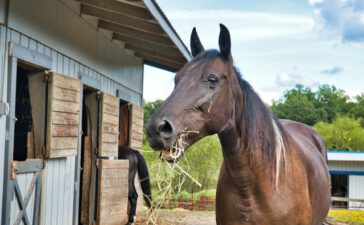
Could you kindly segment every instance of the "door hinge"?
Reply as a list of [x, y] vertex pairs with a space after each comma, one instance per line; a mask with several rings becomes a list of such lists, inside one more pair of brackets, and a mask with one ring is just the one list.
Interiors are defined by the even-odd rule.
[[8, 115], [9, 111], [9, 104], [6, 102], [0, 102], [0, 116], [7, 115]]

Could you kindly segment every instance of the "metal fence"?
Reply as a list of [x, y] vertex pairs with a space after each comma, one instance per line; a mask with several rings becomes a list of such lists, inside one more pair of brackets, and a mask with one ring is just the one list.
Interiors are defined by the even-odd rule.
[[[183, 197], [166, 199], [160, 208], [167, 209], [171, 209], [180, 208], [192, 211], [215, 211], [215, 198], [202, 195], [197, 196], [192, 194], [187, 197], [185, 196]], [[364, 210], [364, 199], [351, 199], [344, 197], [331, 197], [331, 208], [336, 208], [356, 210]]]

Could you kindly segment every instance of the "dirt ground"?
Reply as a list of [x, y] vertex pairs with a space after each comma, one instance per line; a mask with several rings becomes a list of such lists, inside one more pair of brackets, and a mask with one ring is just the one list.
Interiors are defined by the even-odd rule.
[[[160, 210], [157, 212], [159, 216], [158, 219], [159, 217], [157, 224], [160, 225], [215, 225], [215, 212], [211, 211], [190, 211], [182, 209], [176, 209], [174, 210]], [[135, 223], [135, 225], [146, 225], [147, 221], [144, 216], [144, 218], [139, 218]]]
[[[213, 211], [191, 211], [180, 209], [177, 209], [173, 210], [162, 210], [158, 212], [160, 216], [157, 224], [160, 225], [216, 225], [215, 218], [215, 212]], [[140, 218], [136, 221], [135, 225], [146, 225], [148, 221], [144, 218]], [[332, 225], [346, 225], [348, 224], [341, 223], [337, 223], [331, 222]]]

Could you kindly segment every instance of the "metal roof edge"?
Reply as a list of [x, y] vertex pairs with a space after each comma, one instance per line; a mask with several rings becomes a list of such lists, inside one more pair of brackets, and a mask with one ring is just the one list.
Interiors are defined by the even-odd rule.
[[328, 157], [328, 160], [331, 161], [355, 161], [364, 162], [364, 152], [355, 152], [355, 154], [354, 154], [350, 152], [329, 152], [327, 153]]
[[188, 49], [183, 42], [177, 33], [174, 29], [172, 25], [159, 6], [155, 0], [143, 0], [144, 3], [149, 10], [150, 12], [155, 18], [163, 29], [168, 35], [171, 39], [174, 44], [175, 44], [182, 54], [186, 59], [188, 62], [191, 58], [191, 55]]

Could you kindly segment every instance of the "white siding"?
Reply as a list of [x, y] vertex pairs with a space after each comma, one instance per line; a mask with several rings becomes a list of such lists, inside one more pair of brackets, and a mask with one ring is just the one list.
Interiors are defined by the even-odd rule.
[[42, 192], [44, 195], [45, 203], [44, 201], [41, 214], [44, 219], [44, 225], [52, 224], [53, 225], [65, 225], [72, 224], [73, 216], [74, 199], [75, 171], [74, 172], [76, 157], [69, 157], [57, 159], [47, 160], [46, 164], [44, 180], [43, 184], [46, 184]]
[[[349, 198], [352, 199], [363, 199], [364, 201], [364, 176], [349, 175]], [[364, 203], [354, 202], [349, 202], [349, 207], [354, 208], [360, 207], [361, 210], [364, 210]]]
[[[5, 12], [6, 8], [5, 10], [6, 1], [4, 0], [0, 0], [0, 23], [4, 23], [5, 19]], [[0, 217], [1, 219], [1, 214]]]
[[[9, 27], [40, 41], [46, 45], [51, 46], [56, 51], [77, 60], [82, 64], [87, 65], [101, 73], [106, 75], [118, 82], [126, 85], [131, 89], [140, 94], [142, 93], [143, 73], [142, 60], [129, 54], [114, 42], [110, 41], [111, 37], [107, 37], [104, 33], [96, 31], [97, 21], [86, 20], [79, 16], [79, 3], [75, 1], [65, 0], [34, 0], [30, 1], [18, 0], [10, 0], [10, 6]], [[59, 53], [57, 56], [58, 64], [67, 63]], [[56, 70], [61, 73], [68, 73], [67, 68], [62, 66]], [[102, 85], [107, 90], [110, 79]], [[109, 94], [115, 95], [115, 92]]]
[[[83, 64], [78, 61], [80, 59], [74, 59], [67, 56], [58, 52], [51, 48], [29, 37], [14, 30], [9, 29], [7, 38], [9, 41], [22, 46], [26, 48], [31, 49], [47, 56], [52, 57], [53, 63], [51, 70], [55, 72], [76, 78], [80, 72], [93, 78], [101, 82], [102, 86], [101, 90], [112, 95], [115, 95], [117, 89], [120, 90], [121, 95], [120, 96], [121, 98], [139, 106], [143, 105], [142, 104], [142, 94], [136, 91], [131, 89], [128, 84], [119, 83], [105, 75], [93, 69], [88, 66]], [[138, 76], [138, 74], [129, 73], [130, 78], [135, 75]]]
[[[6, 79], [4, 74], [5, 56], [5, 27], [1, 26], [0, 27], [0, 101], [5, 102], [6, 102]], [[0, 116], [0, 162], [1, 168], [2, 168], [3, 168], [4, 163], [5, 151], [5, 140], [6, 120], [6, 116]], [[0, 169], [0, 202], [3, 202], [3, 179], [4, 173], [3, 175], [4, 170]], [[0, 212], [2, 212], [2, 203], [0, 206]], [[0, 213], [0, 223], [2, 218], [2, 213]]]
[[332, 171], [364, 171], [364, 163], [362, 162], [343, 161], [342, 161], [329, 161], [329, 170]]
[[[34, 175], [34, 173], [22, 173], [24, 174], [19, 174], [17, 175], [17, 179], [22, 196], [23, 200], [24, 199]], [[10, 224], [13, 224], [17, 217], [19, 212], [19, 208], [18, 203], [16, 198], [14, 197], [11, 203], [11, 209]], [[33, 220], [34, 200], [35, 191], [33, 190], [32, 194], [27, 207], [26, 210], [28, 218], [31, 224], [32, 224]], [[21, 221], [20, 224], [23, 225], [23, 221]]]

